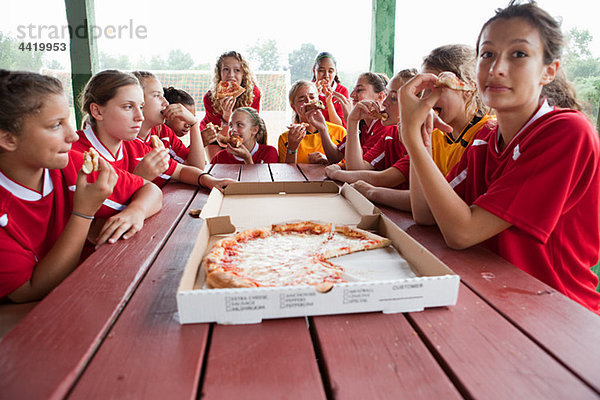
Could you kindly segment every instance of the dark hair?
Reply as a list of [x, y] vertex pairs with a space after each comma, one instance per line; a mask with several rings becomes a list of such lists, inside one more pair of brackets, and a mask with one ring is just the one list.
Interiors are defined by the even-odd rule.
[[492, 22], [501, 19], [523, 18], [538, 30], [543, 44], [544, 56], [544, 62], [546, 66], [554, 61], [561, 58], [564, 45], [564, 39], [561, 31], [559, 22], [555, 19], [547, 12], [539, 7], [535, 1], [531, 1], [523, 4], [518, 3], [518, 0], [511, 0], [506, 8], [496, 10], [496, 15], [488, 20], [482, 27], [476, 43], [477, 56], [479, 53], [479, 47], [482, 33]]
[[259, 144], [263, 145], [267, 145], [267, 132], [266, 125], [263, 119], [259, 116], [257, 111], [251, 107], [241, 107], [233, 111], [232, 115], [239, 111], [243, 111], [248, 114], [251, 118], [252, 126], [258, 126], [258, 131], [256, 135], [256, 140]]
[[321, 59], [326, 58], [327, 58], [331, 59], [334, 64], [336, 68], [336, 74], [334, 78], [335, 83], [340, 83], [340, 80], [337, 73], [337, 63], [334, 57], [331, 53], [327, 52], [320, 52], [316, 57], [313, 66], [313, 76], [312, 80], [316, 82], [316, 75], [314, 72], [316, 67]]
[[140, 81], [131, 73], [122, 72], [117, 70], [105, 70], [94, 75], [86, 84], [84, 89], [81, 93], [79, 100], [81, 110], [84, 114], [84, 118], [82, 124], [84, 127], [87, 122], [95, 127], [96, 122], [90, 111], [90, 105], [93, 103], [103, 106], [116, 95], [118, 89], [124, 86], [133, 85], [141, 86]]
[[164, 92], [164, 96], [167, 101], [171, 104], [177, 103], [190, 106], [195, 106], [195, 102], [191, 95], [189, 95], [186, 91], [179, 89], [175, 88], [171, 86], [167, 88], [163, 88]]
[[541, 96], [547, 98], [550, 105], [556, 106], [562, 108], [567, 108], [582, 111], [584, 106], [578, 101], [575, 88], [568, 80], [563, 69], [559, 68], [553, 81], [542, 88]]
[[[438, 47], [433, 50], [423, 59], [422, 68], [426, 69], [435, 70], [440, 72], [449, 71], [455, 74], [460, 80], [474, 85], [476, 82], [476, 51], [471, 46], [460, 44], [452, 44]], [[477, 92], [473, 92], [473, 95], [467, 104], [467, 109], [474, 103], [476, 110], [480, 110], [486, 113], [486, 108], [483, 103]]]
[[48, 96], [54, 94], [60, 95], [64, 94], [63, 88], [61, 82], [56, 78], [31, 72], [21, 71], [11, 71], [0, 69], [0, 129], [4, 130], [13, 134], [18, 135], [21, 131], [23, 127], [23, 121], [27, 116], [38, 112], [43, 106]]
[[[477, 53], [479, 56], [479, 46], [482, 34], [486, 27], [496, 20], [503, 19], [521, 18], [527, 21], [530, 25], [538, 30], [543, 46], [544, 64], [548, 65], [556, 60], [560, 60], [565, 43], [563, 35], [560, 27], [560, 23], [547, 12], [539, 7], [535, 1], [530, 1], [521, 5], [515, 0], [511, 0], [509, 4], [506, 8], [496, 10], [496, 15], [487, 21], [483, 26], [477, 40]], [[554, 81], [549, 84], [545, 85], [541, 92], [541, 96], [546, 96], [550, 104], [566, 108], [581, 109], [581, 105], [577, 99], [575, 90], [560, 67], [558, 68]]]
[[359, 75], [358, 79], [365, 78], [368, 84], [372, 86], [375, 93], [385, 92], [387, 88], [387, 84], [389, 83], [389, 79], [386, 74], [370, 72], [366, 72]]

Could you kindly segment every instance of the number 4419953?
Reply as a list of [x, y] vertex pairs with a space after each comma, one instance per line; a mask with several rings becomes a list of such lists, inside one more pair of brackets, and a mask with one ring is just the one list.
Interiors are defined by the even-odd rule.
[[21, 42], [18, 48], [22, 51], [66, 51], [67, 47], [66, 43], [49, 43], [51, 42], [46, 43], [42, 42], [42, 43], [33, 42], [33, 43], [29, 42], [25, 43], [26, 42]]

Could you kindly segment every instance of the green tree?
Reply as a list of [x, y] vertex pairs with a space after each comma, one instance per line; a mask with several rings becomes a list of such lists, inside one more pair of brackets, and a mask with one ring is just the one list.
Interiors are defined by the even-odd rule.
[[108, 54], [104, 52], [99, 52], [99, 70], [110, 69], [122, 69], [127, 70], [132, 68], [132, 65], [128, 55], [121, 55], [113, 56]]
[[194, 61], [190, 53], [186, 53], [179, 49], [169, 51], [168, 58], [166, 62], [167, 68], [165, 69], [176, 70], [188, 70], [192, 68], [194, 64]]
[[303, 79], [308, 80], [312, 79], [312, 69], [315, 57], [317, 56], [318, 52], [315, 46], [309, 43], [303, 43], [299, 49], [293, 51], [288, 55], [288, 59], [291, 79], [292, 83], [298, 80]]
[[5, 35], [0, 31], [0, 68], [12, 70], [24, 70], [38, 72], [42, 66], [43, 62], [43, 52], [33, 51], [35, 50], [22, 50], [18, 48], [23, 42]]
[[569, 80], [573, 82], [579, 99], [586, 103], [585, 111], [592, 121], [598, 119], [598, 111], [600, 100], [600, 58], [594, 58], [589, 49], [592, 41], [593, 37], [588, 30], [581, 30], [574, 28], [567, 33], [566, 37], [568, 41], [563, 66]]
[[266, 71], [275, 71], [280, 70], [279, 55], [277, 44], [275, 40], [270, 39], [265, 41], [257, 40], [256, 44], [247, 49], [248, 58], [257, 63], [259, 70]]

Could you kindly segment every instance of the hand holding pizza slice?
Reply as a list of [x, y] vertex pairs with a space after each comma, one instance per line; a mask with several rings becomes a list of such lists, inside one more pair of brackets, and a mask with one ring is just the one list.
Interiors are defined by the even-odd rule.
[[445, 87], [449, 88], [453, 90], [462, 91], [474, 91], [476, 88], [470, 84], [462, 81], [453, 73], [449, 71], [444, 71], [439, 74], [436, 82], [434, 86], [437, 87]]
[[237, 82], [233, 81], [220, 81], [217, 87], [216, 99], [222, 99], [227, 97], [231, 97], [236, 98], [246, 91], [246, 89], [242, 87]]

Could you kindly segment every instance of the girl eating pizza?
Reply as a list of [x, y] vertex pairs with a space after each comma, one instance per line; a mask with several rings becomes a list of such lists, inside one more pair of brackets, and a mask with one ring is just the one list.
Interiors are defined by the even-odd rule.
[[247, 164], [270, 163], [278, 163], [278, 157], [277, 151], [273, 146], [267, 145], [267, 132], [265, 123], [255, 110], [250, 107], [242, 107], [235, 110], [232, 114], [229, 124], [230, 129], [229, 131], [230, 137], [240, 137], [241, 141], [237, 143], [228, 143], [227, 148], [222, 150], [216, 154], [212, 161], [213, 164], [225, 163], [228, 164]]
[[[445, 132], [438, 129], [434, 130], [431, 135], [432, 147], [433, 160], [445, 176], [459, 160], [464, 151], [471, 145], [476, 133], [488, 123], [493, 123], [491, 116], [487, 114], [476, 90], [460, 91], [445, 88], [433, 108], [439, 115], [452, 129]], [[475, 51], [472, 47], [464, 45], [444, 45], [433, 50], [424, 58], [421, 71], [438, 75], [445, 71], [452, 72], [464, 85], [474, 83], [476, 79], [475, 66]], [[354, 187], [363, 193], [370, 200], [407, 211], [411, 211], [408, 190], [397, 190], [373, 184], [366, 179], [355, 183]]]
[[[192, 96], [185, 91], [171, 86], [163, 89], [164, 95], [165, 98], [170, 105], [175, 104], [180, 104], [195, 117], [196, 113], [195, 102]], [[164, 124], [174, 131], [175, 135], [180, 138], [188, 134], [192, 126], [184, 120], [175, 116], [166, 120]]]
[[[221, 128], [220, 133], [226, 136], [228, 129], [228, 124], [233, 110], [239, 107], [253, 107], [258, 113], [260, 110], [260, 102], [261, 94], [256, 82], [255, 78], [245, 58], [239, 53], [235, 51], [230, 51], [221, 54], [216, 63], [214, 74], [213, 88], [206, 93], [203, 98], [204, 106], [206, 113], [200, 124], [200, 130], [204, 133], [209, 123]], [[220, 99], [217, 98], [219, 82], [233, 82], [246, 90], [237, 97], [227, 96]], [[221, 148], [215, 140], [206, 147], [207, 154], [210, 160]]]
[[338, 152], [337, 147], [342, 141], [346, 133], [344, 127], [325, 121], [324, 116], [320, 112], [317, 89], [315, 83], [301, 80], [294, 83], [289, 91], [289, 99], [293, 114], [293, 123], [289, 126], [289, 130], [280, 135], [278, 142], [279, 161], [287, 163], [329, 163], [325, 154], [324, 146], [333, 151]]
[[120, 238], [129, 239], [142, 228], [145, 219], [159, 211], [162, 203], [162, 194], [154, 184], [121, 170], [114, 169], [103, 159], [98, 160], [98, 171], [87, 174], [82, 171], [83, 155], [70, 147], [79, 138], [69, 124], [69, 106], [60, 81], [51, 77], [28, 72], [15, 72], [0, 69], [0, 257], [3, 261], [0, 266], [0, 299], [21, 302], [40, 300], [78, 266], [90, 227], [97, 227], [96, 244], [113, 243]]
[[86, 117], [83, 130], [79, 131], [79, 140], [74, 144], [74, 148], [83, 152], [93, 146], [101, 156], [115, 167], [126, 170], [163, 186], [169, 179], [174, 178], [184, 183], [203, 186], [209, 188], [226, 186], [231, 180], [226, 179], [217, 179], [196, 167], [179, 163], [170, 157], [167, 149], [163, 147], [153, 148], [138, 137], [140, 131], [149, 132], [152, 127], [163, 122], [161, 111], [167, 106], [162, 93], [162, 87], [157, 79], [142, 78], [145, 82], [145, 89], [141, 87], [139, 80], [133, 74], [112, 70], [107, 70], [94, 75], [85, 86], [81, 100], [81, 108]]
[[316, 58], [313, 67], [313, 80], [316, 84], [318, 89], [319, 97], [325, 105], [325, 109], [321, 111], [328, 122], [346, 127], [346, 120], [341, 102], [348, 99], [348, 89], [342, 85], [337, 73], [337, 66], [336, 61], [332, 54], [325, 52], [321, 52]]
[[[435, 88], [436, 76], [431, 74], [419, 75], [404, 86], [400, 94], [401, 104], [402, 138], [411, 158], [411, 204], [415, 221], [421, 224], [437, 224], [450, 248], [461, 249], [481, 243], [510, 262], [596, 313], [600, 312], [600, 293], [595, 291], [599, 278], [589, 269], [597, 262], [600, 245], [598, 213], [600, 198], [600, 145], [598, 134], [585, 116], [578, 111], [551, 107], [541, 95], [544, 86], [551, 83], [559, 70], [563, 39], [559, 25], [553, 17], [533, 3], [517, 4], [512, 2], [484, 24], [477, 40], [477, 83], [483, 102], [496, 111], [497, 123], [479, 131], [471, 145], [447, 177], [443, 176], [431, 157], [422, 136], [423, 123], [445, 89]], [[427, 90], [429, 94], [420, 97], [421, 90]]]

